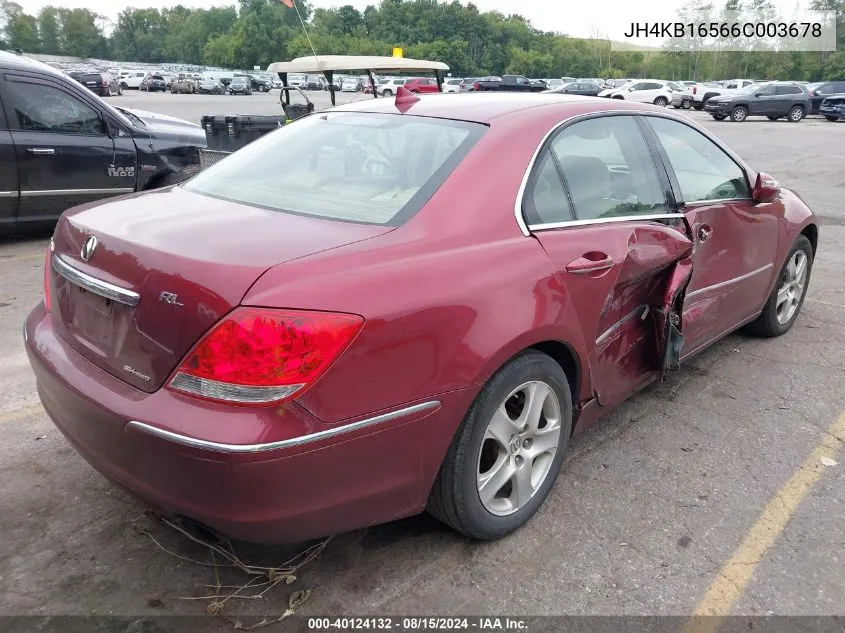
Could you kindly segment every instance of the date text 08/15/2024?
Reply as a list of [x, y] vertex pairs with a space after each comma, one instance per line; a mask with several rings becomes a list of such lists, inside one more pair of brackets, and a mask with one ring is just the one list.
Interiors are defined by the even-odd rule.
[[502, 631], [508, 630], [515, 631], [528, 631], [527, 621], [519, 618], [489, 616], [477, 617], [320, 617], [308, 618], [307, 623], [308, 631], [390, 630], [404, 632], [434, 630], [438, 631], [457, 630], [470, 630], [483, 632]]

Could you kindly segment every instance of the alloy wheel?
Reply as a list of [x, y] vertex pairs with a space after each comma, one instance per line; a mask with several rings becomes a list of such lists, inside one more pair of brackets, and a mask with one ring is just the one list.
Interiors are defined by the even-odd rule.
[[777, 320], [782, 325], [788, 323], [793, 317], [797, 311], [805, 291], [808, 267], [807, 254], [802, 250], [798, 250], [793, 253], [781, 278], [781, 284], [777, 292], [776, 307]]
[[746, 119], [747, 115], [747, 110], [741, 106], [734, 109], [731, 115], [732, 120], [736, 122], [742, 122]]
[[476, 479], [479, 498], [484, 508], [494, 515], [503, 516], [513, 514], [526, 505], [548, 477], [560, 443], [561, 427], [561, 407], [556, 393], [546, 382], [532, 381], [519, 386], [509, 394], [497, 408], [487, 427], [479, 454]]
[[796, 107], [791, 110], [789, 115], [790, 119], [794, 122], [800, 121], [803, 117], [803, 111], [800, 107]]

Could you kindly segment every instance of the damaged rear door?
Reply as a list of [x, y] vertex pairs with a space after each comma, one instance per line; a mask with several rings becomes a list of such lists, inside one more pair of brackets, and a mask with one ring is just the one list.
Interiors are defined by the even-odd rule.
[[683, 295], [692, 271], [693, 246], [684, 216], [676, 211], [665, 170], [659, 169], [636, 117], [622, 114], [596, 116], [565, 125], [549, 139], [526, 186], [522, 207], [527, 223], [558, 271], [567, 300], [577, 315], [589, 349], [589, 362], [593, 389], [600, 404], [610, 406], [622, 401], [651, 379], [677, 365], [683, 344], [681, 314]]

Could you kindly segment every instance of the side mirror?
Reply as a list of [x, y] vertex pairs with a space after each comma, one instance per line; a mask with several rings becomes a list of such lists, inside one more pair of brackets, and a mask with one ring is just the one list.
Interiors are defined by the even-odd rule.
[[752, 198], [757, 202], [765, 203], [772, 202], [779, 195], [780, 189], [779, 183], [766, 173], [760, 172], [758, 174], [756, 182], [752, 192]]

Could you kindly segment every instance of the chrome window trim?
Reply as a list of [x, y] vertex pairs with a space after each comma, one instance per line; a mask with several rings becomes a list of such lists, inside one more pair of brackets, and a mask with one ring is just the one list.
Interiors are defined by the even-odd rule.
[[679, 213], [664, 213], [662, 214], [649, 214], [611, 217], [580, 220], [573, 220], [554, 223], [532, 224], [527, 227], [532, 231], [538, 231], [585, 226], [600, 224], [624, 222], [661, 220], [672, 219], [679, 220], [684, 218], [683, 214]]
[[685, 295], [685, 299], [689, 299], [701, 294], [727, 286], [749, 278], [772, 268], [774, 264], [770, 263], [766, 265], [743, 275], [720, 282], [703, 288], [697, 289]]
[[[565, 228], [571, 226], [579, 226], [585, 223], [594, 224], [612, 221], [629, 221], [639, 219], [666, 219], [682, 217], [680, 211], [673, 214], [654, 214], [654, 216], [625, 216], [618, 218], [567, 221], [559, 223], [551, 223], [528, 225], [523, 217], [522, 206], [527, 185], [541, 151], [550, 137], [562, 127], [583, 120], [605, 115], [652, 116], [660, 117], [685, 123], [680, 117], [669, 113], [646, 111], [634, 109], [612, 109], [610, 110], [600, 110], [573, 116], [558, 122], [545, 134], [535, 150], [529, 162], [517, 193], [514, 209], [514, 214], [518, 225], [524, 236], [530, 236], [532, 230], [547, 230], [555, 228]], [[741, 168], [743, 164], [733, 153], [728, 154]], [[707, 139], [716, 142], [712, 137], [705, 135]], [[693, 129], [700, 132], [695, 126], [689, 125]], [[724, 152], [728, 149], [718, 145]]]
[[713, 204], [722, 204], [730, 202], [754, 202], [753, 198], [745, 198], [741, 197], [739, 198], [726, 198], [709, 200], [705, 199], [688, 202], [683, 202], [683, 207], [694, 206], [705, 206]]
[[133, 429], [182, 445], [217, 452], [236, 454], [251, 454], [299, 446], [316, 441], [338, 436], [357, 430], [397, 419], [412, 414], [430, 410], [435, 410], [441, 406], [441, 401], [434, 400], [407, 407], [349, 424], [343, 424], [333, 428], [302, 436], [274, 442], [257, 444], [234, 444], [220, 443], [187, 436], [169, 431], [138, 421], [130, 421], [125, 425], [126, 430]]
[[129, 187], [122, 188], [81, 189], [40, 190], [22, 190], [19, 194], [23, 197], [30, 197], [70, 195], [86, 195], [107, 194], [111, 193], [118, 194], [132, 193], [136, 189]]
[[52, 267], [57, 273], [70, 282], [100, 296], [131, 307], [136, 307], [140, 300], [140, 295], [134, 292], [96, 278], [79, 270], [62, 260], [57, 254], [52, 257]]
[[0, 198], [9, 198], [16, 197], [19, 195], [19, 191], [0, 191]]

